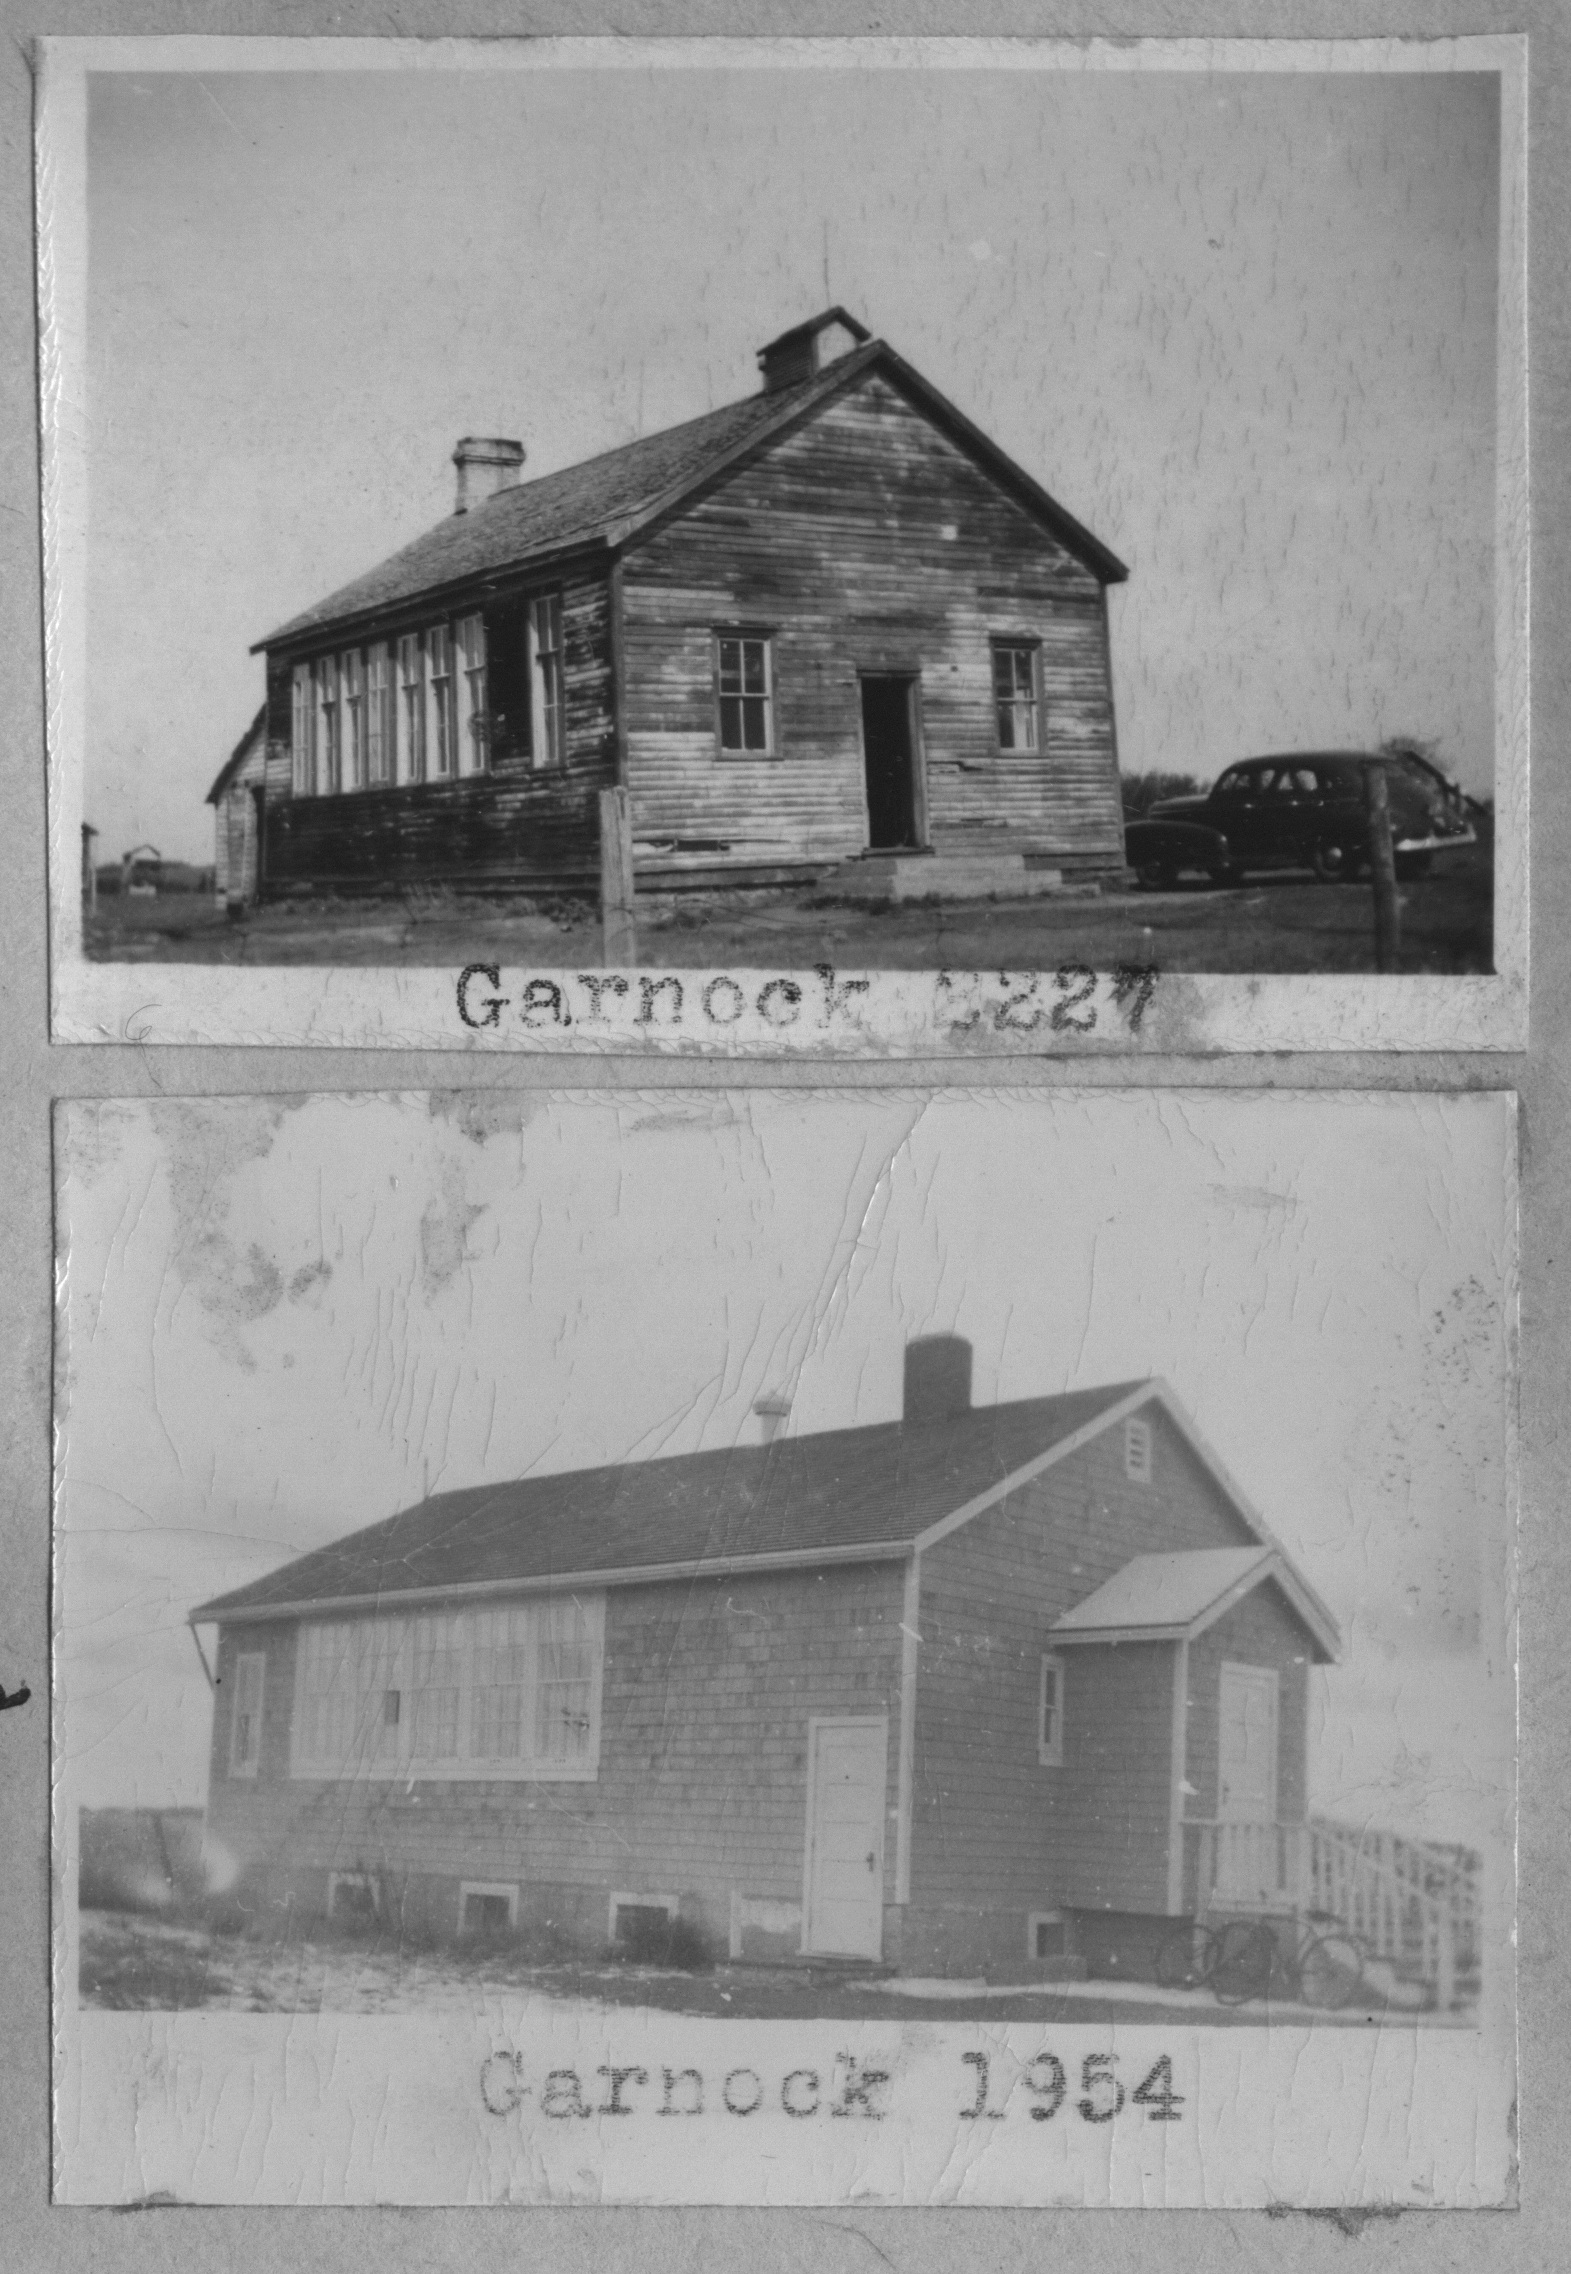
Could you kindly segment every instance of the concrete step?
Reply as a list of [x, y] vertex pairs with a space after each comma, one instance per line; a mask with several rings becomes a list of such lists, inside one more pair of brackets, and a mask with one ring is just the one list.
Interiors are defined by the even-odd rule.
[[1027, 868], [1023, 855], [1001, 853], [965, 854], [874, 853], [847, 862], [824, 876], [822, 889], [836, 897], [897, 902], [928, 900], [954, 901], [1036, 897], [1061, 891], [1064, 880], [1061, 869]]

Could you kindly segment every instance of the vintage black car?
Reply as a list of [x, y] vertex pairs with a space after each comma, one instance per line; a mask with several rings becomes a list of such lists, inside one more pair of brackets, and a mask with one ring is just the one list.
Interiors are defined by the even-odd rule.
[[1324, 880], [1335, 881], [1367, 872], [1369, 858], [1367, 778], [1371, 768], [1382, 768], [1386, 777], [1393, 846], [1398, 877], [1417, 877], [1427, 870], [1435, 852], [1476, 841], [1466, 797], [1434, 767], [1413, 753], [1311, 752], [1251, 758], [1226, 768], [1207, 793], [1159, 801], [1144, 818], [1125, 825], [1126, 858], [1143, 886], [1169, 887], [1184, 873], [1201, 873], [1220, 885], [1234, 881], [1248, 870], [1307, 867]]

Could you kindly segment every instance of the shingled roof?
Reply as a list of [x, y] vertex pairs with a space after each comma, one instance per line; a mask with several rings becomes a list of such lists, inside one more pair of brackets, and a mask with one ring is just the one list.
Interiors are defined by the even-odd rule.
[[828, 401], [876, 370], [889, 380], [969, 455], [981, 462], [1064, 546], [1106, 582], [1121, 582], [1128, 573], [1122, 562], [884, 342], [873, 338], [801, 383], [757, 394], [543, 477], [504, 489], [464, 513], [455, 513], [378, 565], [254, 644], [255, 654], [481, 578], [597, 546], [619, 547], [768, 442], [778, 439]]
[[778, 1439], [771, 1443], [548, 1475], [440, 1494], [197, 1608], [191, 1621], [220, 1621], [546, 1582], [565, 1576], [630, 1578], [776, 1561], [807, 1564], [903, 1555], [929, 1530], [1155, 1387], [1125, 1383], [983, 1408], [920, 1422], [901, 1421]]
[[1318, 1598], [1300, 1579], [1279, 1549], [1263, 1543], [1247, 1548], [1194, 1550], [1143, 1554], [1132, 1559], [1057, 1621], [1052, 1636], [1062, 1644], [1107, 1644], [1135, 1641], [1192, 1640], [1259, 1586], [1274, 1583], [1311, 1636], [1323, 1661], [1338, 1656], [1338, 1631]]

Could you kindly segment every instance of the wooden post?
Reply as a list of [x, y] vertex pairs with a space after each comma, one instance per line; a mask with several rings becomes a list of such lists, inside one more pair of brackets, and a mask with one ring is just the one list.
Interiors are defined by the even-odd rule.
[[604, 963], [611, 967], [629, 967], [637, 962], [634, 908], [633, 850], [629, 794], [623, 786], [599, 792], [600, 836], [600, 865]]
[[1388, 973], [1397, 970], [1399, 946], [1399, 917], [1389, 811], [1388, 781], [1383, 765], [1370, 765], [1364, 770], [1368, 822], [1369, 856], [1374, 900], [1376, 972]]
[[81, 827], [83, 873], [82, 878], [83, 896], [89, 911], [95, 910], [97, 901], [97, 867], [93, 847], [98, 831], [91, 825], [83, 823]]

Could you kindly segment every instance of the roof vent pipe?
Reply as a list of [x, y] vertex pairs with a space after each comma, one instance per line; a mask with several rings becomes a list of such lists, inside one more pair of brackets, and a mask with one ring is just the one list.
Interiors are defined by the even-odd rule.
[[959, 1336], [937, 1335], [911, 1340], [905, 1347], [903, 1417], [905, 1423], [919, 1425], [942, 1420], [971, 1411], [973, 1354], [970, 1342]]
[[526, 453], [521, 441], [496, 437], [466, 437], [459, 440], [452, 457], [457, 473], [455, 513], [461, 514], [519, 482]]
[[752, 1411], [760, 1420], [762, 1442], [767, 1445], [775, 1439], [783, 1428], [791, 1410], [791, 1397], [782, 1393], [767, 1393], [755, 1401]]

